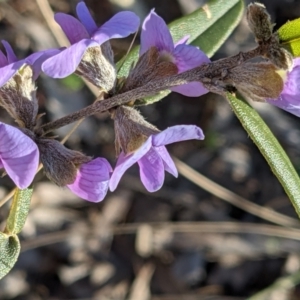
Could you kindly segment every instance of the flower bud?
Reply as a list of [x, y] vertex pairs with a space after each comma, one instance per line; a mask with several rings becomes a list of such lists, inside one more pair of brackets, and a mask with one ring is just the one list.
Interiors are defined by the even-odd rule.
[[248, 5], [247, 12], [247, 19], [249, 26], [255, 37], [257, 42], [261, 42], [266, 41], [271, 37], [274, 25], [271, 23], [271, 19], [270, 16], [266, 10], [265, 6], [263, 4], [255, 2]]
[[265, 53], [265, 57], [267, 58], [274, 64], [279, 68], [285, 70], [291, 70], [293, 66], [293, 58], [292, 54], [285, 49], [280, 45], [278, 37], [274, 34], [271, 40], [270, 39], [269, 47], [268, 51]]
[[36, 125], [36, 121], [38, 110], [38, 102], [36, 98], [36, 90], [33, 79], [33, 71], [31, 66], [25, 64], [18, 71], [7, 83], [0, 88], [0, 105], [4, 107], [7, 111], [16, 121], [20, 127], [25, 128], [32, 129]]
[[177, 74], [178, 70], [176, 64], [171, 61], [171, 56], [170, 59], [167, 55], [163, 57], [160, 55], [158, 50], [156, 47], [152, 47], [140, 57], [135, 67], [131, 70], [127, 79], [121, 90], [123, 92], [131, 90], [142, 86], [151, 81], [165, 77]]
[[113, 60], [113, 53], [109, 42], [106, 42], [100, 46], [92, 47], [87, 48], [83, 57], [76, 71], [76, 74], [80, 75], [99, 88], [107, 92], [111, 91], [115, 87], [116, 77], [116, 71], [115, 66]]
[[138, 149], [147, 139], [150, 135], [158, 133], [159, 131], [156, 127], [149, 123], [144, 120], [144, 119], [138, 111], [131, 107], [125, 106], [120, 106], [115, 109], [112, 113], [112, 118], [114, 119], [115, 137], [115, 142], [116, 152], [118, 156], [120, 152], [120, 149], [126, 154], [130, 153]]
[[278, 97], [283, 89], [284, 83], [282, 78], [279, 74], [278, 70], [273, 64], [269, 63], [245, 63], [230, 70], [224, 79], [225, 83], [232, 85], [238, 89], [243, 95], [255, 101], [264, 102], [266, 98], [278, 98]]
[[40, 151], [40, 158], [43, 165], [45, 174], [48, 178], [59, 186], [65, 186], [74, 182], [77, 174], [77, 169], [81, 164], [89, 162], [92, 159], [79, 152], [68, 149], [56, 140], [43, 138], [35, 140], [38, 146]]

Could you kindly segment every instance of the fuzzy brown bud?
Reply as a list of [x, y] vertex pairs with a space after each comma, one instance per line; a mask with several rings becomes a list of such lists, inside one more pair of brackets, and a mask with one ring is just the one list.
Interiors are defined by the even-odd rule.
[[267, 50], [264, 56], [265, 57], [269, 59], [269, 60], [279, 68], [285, 70], [291, 70], [293, 65], [293, 58], [292, 54], [285, 49], [280, 45], [279, 40], [276, 34], [274, 34], [270, 40], [269, 43], [269, 47], [268, 52]]
[[279, 75], [278, 70], [273, 64], [269, 63], [245, 63], [228, 71], [228, 74], [224, 78], [224, 82], [228, 84], [232, 85], [238, 89], [246, 98], [256, 101], [264, 102], [266, 98], [278, 98], [280, 94], [283, 89], [284, 83], [282, 77]]
[[38, 109], [38, 102], [36, 96], [36, 90], [35, 85], [33, 79], [33, 73], [32, 69], [29, 65], [25, 65], [18, 70], [18, 71], [5, 85], [0, 88], [0, 105], [4, 107], [7, 111], [16, 121], [20, 127], [25, 128], [31, 129], [35, 126], [37, 117]]
[[106, 42], [100, 46], [91, 47], [86, 50], [84, 55], [75, 73], [83, 77], [103, 91], [107, 92], [111, 91], [115, 87], [116, 77], [116, 71], [113, 59], [113, 53], [109, 42]]
[[266, 10], [265, 6], [263, 4], [255, 2], [248, 5], [247, 12], [247, 19], [249, 26], [255, 37], [257, 42], [267, 41], [271, 36], [272, 34], [274, 25], [271, 23], [271, 19], [270, 16]]
[[125, 106], [120, 106], [115, 109], [112, 113], [112, 118], [114, 119], [115, 137], [115, 142], [116, 152], [118, 156], [121, 148], [125, 154], [130, 153], [138, 149], [147, 139], [150, 135], [158, 133], [159, 131], [156, 127], [149, 123], [145, 121], [139, 112], [135, 109], [131, 107]]
[[48, 139], [37, 139], [36, 142], [39, 148], [40, 152], [40, 158], [43, 165], [45, 174], [48, 178], [59, 186], [65, 186], [74, 182], [77, 174], [77, 169], [81, 164], [89, 162], [92, 159], [79, 152], [68, 149], [56, 140]]
[[165, 59], [160, 54], [156, 47], [152, 47], [140, 57], [135, 67], [131, 70], [127, 79], [121, 90], [123, 92], [125, 92], [142, 86], [151, 81], [159, 79], [165, 77], [177, 74], [178, 70], [177, 66], [172, 62]]

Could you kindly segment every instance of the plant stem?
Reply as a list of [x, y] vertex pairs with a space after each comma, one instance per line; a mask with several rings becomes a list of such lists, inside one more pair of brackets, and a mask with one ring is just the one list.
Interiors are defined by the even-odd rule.
[[[234, 56], [206, 64], [200, 66], [182, 73], [152, 81], [143, 86], [111, 97], [100, 101], [96, 101], [92, 104], [78, 111], [56, 120], [43, 125], [42, 128], [45, 134], [79, 120], [95, 114], [106, 111], [116, 106], [123, 105], [131, 101], [135, 101], [135, 100], [153, 95], [164, 90], [170, 89], [172, 87], [192, 82], [199, 81], [204, 83], [205, 87], [210, 88], [208, 84], [213, 78], [222, 77], [223, 72], [240, 64], [248, 60], [261, 55], [263, 53], [262, 48], [260, 46], [245, 53], [240, 53]], [[222, 93], [222, 91], [212, 87], [211, 91]]]

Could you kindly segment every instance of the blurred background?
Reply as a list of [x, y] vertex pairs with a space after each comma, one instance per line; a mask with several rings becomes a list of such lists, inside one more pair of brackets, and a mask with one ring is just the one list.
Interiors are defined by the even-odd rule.
[[[140, 109], [147, 120], [162, 130], [176, 124], [195, 124], [203, 129], [206, 136], [205, 141], [188, 141], [167, 146], [177, 163], [180, 174], [178, 180], [167, 174], [163, 188], [155, 193], [148, 193], [140, 182], [137, 166], [132, 167], [122, 179], [116, 192], [108, 194], [103, 202], [96, 204], [79, 199], [66, 189], [57, 187], [41, 175], [37, 176], [30, 212], [25, 226], [21, 234], [22, 248], [18, 262], [10, 273], [0, 281], [0, 299], [36, 300], [45, 299], [156, 300], [237, 299], [300, 299], [300, 250], [300, 227], [293, 207], [271, 170], [222, 97], [210, 93], [199, 98], [189, 98], [173, 93], [161, 102]], [[20, 59], [35, 51], [55, 47], [64, 42], [63, 36], [53, 20], [49, 5], [54, 12], [62, 12], [75, 15], [76, 0], [0, 0], [0, 37], [11, 44]], [[55, 119], [92, 103], [95, 97], [83, 82], [74, 77], [58, 81], [42, 75], [38, 81], [38, 97], [41, 111], [46, 113], [45, 122]], [[153, 7], [168, 23], [199, 8], [206, 1], [196, 0], [85, 0], [99, 26], [120, 10], [132, 10], [143, 19]], [[93, 156], [105, 157], [115, 165], [113, 122], [107, 114], [99, 114], [85, 120], [67, 142], [67, 146]], [[289, 155], [297, 170], [300, 170], [300, 140], [299, 119], [268, 104], [253, 103]], [[256, 47], [244, 16], [240, 24], [212, 60], [232, 55]], [[276, 24], [276, 29], [287, 21], [300, 16], [300, 1], [270, 0], [263, 1]], [[111, 41], [117, 60], [125, 54], [131, 42], [131, 38]], [[0, 198], [14, 187], [7, 177], [0, 180]], [[9, 206], [7, 202], [0, 210], [0, 229], [4, 228]], [[5, 111], [0, 110], [1, 121], [13, 124]], [[71, 128], [65, 127], [56, 132], [61, 140]]]

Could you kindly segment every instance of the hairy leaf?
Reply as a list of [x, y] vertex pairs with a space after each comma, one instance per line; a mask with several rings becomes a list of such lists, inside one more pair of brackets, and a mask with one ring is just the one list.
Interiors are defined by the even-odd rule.
[[292, 203], [299, 217], [300, 217], [300, 180], [298, 175], [285, 151], [281, 146], [276, 138], [257, 112], [250, 106], [250, 104], [242, 100], [238, 99], [231, 94], [227, 92], [227, 98], [234, 112], [251, 138], [258, 148], [270, 166], [273, 172], [280, 182]]
[[20, 244], [17, 235], [8, 235], [1, 232], [0, 233], [0, 279], [2, 278], [12, 269], [16, 262], [18, 258], [20, 251]]
[[29, 210], [31, 197], [33, 192], [33, 188], [28, 188], [26, 189], [16, 189], [13, 200], [11, 206], [5, 229], [5, 233], [14, 234], [15, 234], [19, 233], [22, 229], [25, 223]]

